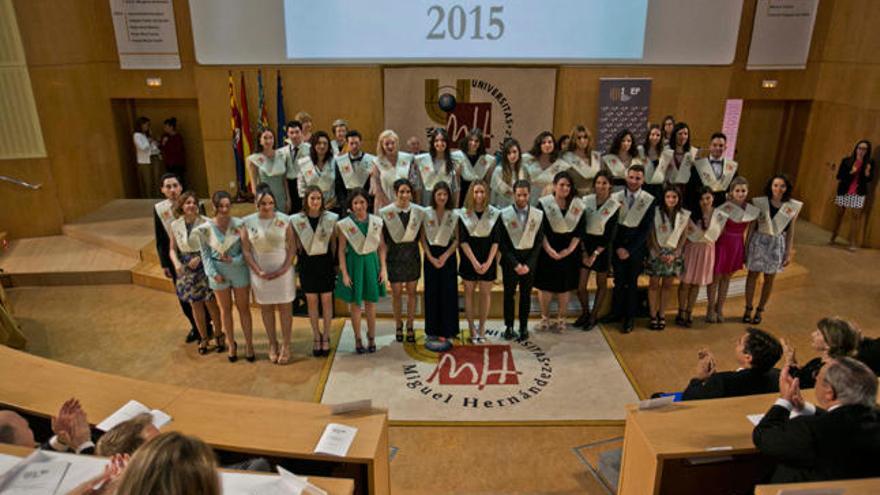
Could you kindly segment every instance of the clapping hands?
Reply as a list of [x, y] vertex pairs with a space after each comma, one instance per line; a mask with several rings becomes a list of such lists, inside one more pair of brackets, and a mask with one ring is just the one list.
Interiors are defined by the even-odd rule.
[[91, 440], [91, 431], [88, 423], [86, 414], [78, 400], [74, 398], [70, 398], [61, 407], [57, 416], [51, 418], [51, 425], [53, 432], [61, 443], [71, 449], [75, 449], [87, 441]]

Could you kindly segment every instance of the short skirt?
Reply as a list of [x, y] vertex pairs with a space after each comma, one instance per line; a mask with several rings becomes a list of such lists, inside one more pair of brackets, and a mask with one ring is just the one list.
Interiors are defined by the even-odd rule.
[[250, 272], [248, 268], [243, 262], [239, 263], [228, 263], [215, 260], [214, 265], [217, 271], [223, 278], [223, 282], [217, 282], [213, 277], [209, 277], [209, 283], [212, 290], [221, 290], [231, 288], [247, 288], [250, 284]]
[[417, 281], [421, 275], [421, 254], [418, 242], [394, 243], [390, 241], [387, 245], [386, 262], [389, 282], [394, 283], [400, 283]]
[[782, 271], [785, 254], [785, 233], [773, 236], [756, 231], [753, 234], [749, 242], [746, 260], [746, 266], [749, 271], [763, 273], [774, 274]]
[[[282, 276], [269, 280], [259, 277], [256, 273], [250, 272], [250, 279], [255, 299], [258, 304], [282, 304], [292, 302], [296, 294], [294, 278], [294, 270], [292, 266]], [[287, 251], [282, 249], [265, 252], [254, 252], [254, 261], [267, 273], [273, 272], [281, 268], [287, 257]]]
[[863, 209], [866, 197], [864, 196], [853, 194], [847, 194], [845, 195], [840, 195], [836, 196], [835, 200], [835, 204], [841, 207], [855, 209]]
[[195, 256], [199, 256], [198, 252], [192, 253], [183, 253], [178, 255], [180, 261], [183, 265], [183, 273], [177, 276], [175, 284], [175, 290], [178, 297], [181, 301], [189, 303], [206, 301], [211, 298], [212, 294], [209, 285], [207, 276], [204, 271], [202, 263], [199, 263], [195, 269], [190, 268], [188, 264]]
[[299, 274], [301, 292], [308, 293], [313, 293], [322, 294], [334, 291], [336, 274], [335, 259], [332, 253], [328, 252], [322, 255], [310, 256], [302, 252], [298, 255], [297, 270]]
[[684, 266], [684, 260], [683, 256], [676, 256], [670, 264], [667, 264], [662, 261], [661, 256], [674, 255], [675, 250], [668, 248], [661, 248], [658, 256], [649, 255], [646, 265], [645, 271], [647, 275], [657, 277], [665, 277], [678, 276], [683, 272]]

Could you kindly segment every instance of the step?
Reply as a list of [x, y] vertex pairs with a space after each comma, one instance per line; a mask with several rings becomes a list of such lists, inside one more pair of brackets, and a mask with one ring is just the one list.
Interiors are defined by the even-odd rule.
[[110, 202], [93, 212], [63, 226], [62, 231], [65, 235], [135, 259], [140, 259], [142, 249], [154, 242], [153, 207], [155, 200], [145, 199], [118, 199]]
[[131, 269], [137, 264], [137, 260], [112, 250], [102, 248], [67, 236], [53, 236], [21, 239], [10, 241], [6, 249], [0, 255], [0, 281], [6, 287], [25, 286], [79, 285], [125, 284], [131, 283]]

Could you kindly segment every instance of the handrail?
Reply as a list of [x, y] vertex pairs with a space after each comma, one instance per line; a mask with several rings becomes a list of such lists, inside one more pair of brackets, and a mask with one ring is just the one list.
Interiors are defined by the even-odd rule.
[[42, 186], [42, 184], [33, 184], [17, 179], [3, 175], [0, 175], [0, 180], [7, 182], [24, 187], [28, 189], [35, 190], [39, 190]]

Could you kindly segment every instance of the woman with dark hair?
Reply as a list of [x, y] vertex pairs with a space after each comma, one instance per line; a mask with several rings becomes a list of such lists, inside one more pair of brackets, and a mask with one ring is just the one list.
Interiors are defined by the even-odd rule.
[[649, 238], [649, 256], [646, 265], [646, 273], [650, 276], [648, 293], [650, 316], [650, 330], [662, 330], [666, 328], [665, 315], [665, 297], [671, 290], [673, 279], [681, 274], [684, 266], [684, 260], [682, 254], [686, 238], [684, 233], [688, 226], [691, 212], [682, 208], [682, 197], [678, 190], [670, 185], [664, 189], [662, 202], [655, 208], [651, 234]]
[[[336, 224], [340, 233], [338, 245], [339, 275], [334, 293], [339, 298], [348, 303], [355, 340], [355, 349], [358, 354], [376, 351], [375, 338], [375, 303], [386, 294], [387, 269], [385, 263], [385, 245], [382, 234], [383, 223], [380, 217], [368, 213], [368, 195], [363, 189], [356, 188], [349, 195], [349, 215]], [[367, 321], [368, 348], [363, 347], [361, 328], [361, 303], [363, 303]]]
[[329, 210], [334, 208], [336, 203], [335, 193], [336, 167], [333, 154], [330, 145], [330, 136], [325, 131], [318, 131], [312, 134], [309, 150], [309, 154], [300, 158], [297, 163], [299, 171], [297, 183], [300, 198], [304, 198], [307, 186], [314, 185], [320, 188], [324, 196], [324, 202]]
[[[306, 296], [309, 317], [313, 335], [313, 356], [329, 356], [330, 348], [330, 329], [333, 313], [333, 297], [334, 281], [336, 277], [334, 259], [336, 243], [336, 227], [339, 215], [325, 209], [323, 192], [317, 185], [306, 186], [304, 201], [304, 211], [291, 216], [290, 222], [294, 231], [297, 256], [297, 269], [299, 273], [301, 290]], [[320, 309], [323, 309], [323, 333], [319, 327]]]
[[686, 201], [685, 190], [690, 178], [693, 165], [697, 158], [698, 148], [691, 145], [690, 140], [690, 133], [688, 124], [684, 122], [677, 122], [674, 127], [669, 147], [662, 152], [656, 169], [664, 170], [664, 184], [674, 184]]
[[448, 133], [444, 128], [434, 128], [429, 137], [429, 151], [415, 156], [414, 165], [419, 170], [412, 185], [413, 200], [418, 204], [425, 206], [430, 205], [432, 188], [439, 182], [446, 182], [453, 194], [453, 204], [458, 204], [458, 179], [457, 170], [461, 168], [461, 164], [456, 161], [461, 157], [457, 154], [453, 155], [450, 148]]
[[627, 170], [631, 165], [640, 163], [637, 154], [637, 150], [634, 136], [629, 129], [622, 129], [614, 137], [607, 153], [602, 157], [603, 161], [604, 169], [609, 171], [612, 178], [612, 183], [615, 191], [620, 190], [625, 186]]
[[275, 136], [272, 130], [265, 128], [259, 135], [256, 153], [249, 155], [246, 160], [251, 179], [251, 193], [256, 195], [256, 184], [260, 183], [268, 185], [272, 192], [275, 199], [275, 208], [282, 212], [289, 212], [291, 205], [288, 195], [286, 177], [287, 170], [286, 163], [288, 155], [275, 149]]
[[662, 195], [669, 161], [665, 161], [666, 168], [660, 168], [659, 163], [663, 150], [663, 146], [660, 126], [653, 123], [650, 127], [643, 144], [638, 146], [638, 155], [645, 167], [645, 181], [643, 188], [653, 196], [658, 198]]
[[493, 206], [500, 209], [512, 205], [514, 200], [514, 191], [513, 187], [517, 180], [527, 179], [528, 173], [523, 163], [521, 147], [518, 141], [514, 139], [505, 140], [505, 142], [501, 149], [501, 153], [500, 166], [495, 167], [491, 177], [491, 197], [490, 201]]
[[426, 342], [426, 346], [434, 340], [445, 342], [459, 334], [459, 325], [457, 267], [456, 251], [458, 244], [456, 237], [457, 215], [451, 208], [452, 193], [448, 185], [441, 181], [436, 184], [431, 194], [431, 205], [424, 210], [425, 216], [420, 240], [424, 254], [424, 291], [423, 296]]
[[592, 148], [592, 137], [588, 129], [583, 125], [578, 124], [573, 127], [568, 148], [559, 148], [565, 150], [561, 157], [570, 165], [568, 171], [571, 175], [578, 195], [583, 196], [592, 192], [592, 185], [593, 179], [601, 167], [601, 155]]
[[849, 250], [856, 251], [859, 232], [863, 226], [861, 218], [866, 196], [868, 192], [868, 184], [872, 181], [875, 164], [872, 158], [872, 146], [869, 140], [861, 140], [856, 144], [851, 155], [843, 159], [838, 169], [836, 178], [838, 182], [837, 195], [834, 202], [838, 207], [837, 217], [829, 244], [834, 244], [847, 209], [852, 212], [850, 229]]
[[[791, 198], [792, 184], [785, 174], [777, 174], [767, 182], [764, 191], [765, 196], [753, 198], [751, 203], [760, 210], [757, 223], [757, 229], [750, 237], [747, 248], [746, 263], [748, 274], [746, 285], [746, 306], [742, 321], [745, 323], [758, 324], [762, 321], [762, 314], [772, 292], [775, 275], [790, 263], [793, 242], [794, 224], [804, 203]], [[758, 277], [763, 272], [763, 284], [759, 304], [752, 318], [752, 305]]]
[[[612, 196], [611, 176], [607, 170], [600, 170], [593, 179], [593, 193], [583, 198], [586, 233], [583, 239], [584, 248], [580, 264], [580, 273], [577, 291], [582, 310], [581, 316], [575, 321], [574, 326], [590, 330], [596, 325], [599, 311], [607, 294], [607, 281], [610, 263], [610, 245], [614, 230], [618, 220], [617, 216], [621, 203]], [[596, 291], [592, 311], [589, 306], [588, 285], [591, 271], [596, 274]]]
[[[556, 174], [553, 180], [554, 193], [540, 198], [537, 208], [544, 212], [542, 231], [544, 235], [542, 244], [543, 248], [538, 257], [534, 286], [539, 290], [539, 299], [541, 310], [541, 330], [553, 329], [558, 331], [565, 330], [568, 303], [571, 291], [576, 290], [579, 282], [579, 269], [581, 261], [581, 237], [585, 231], [584, 204], [574, 190], [572, 178], [568, 172], [564, 171]], [[557, 295], [558, 313], [556, 321], [551, 324], [549, 316], [549, 308], [553, 295]]]
[[572, 136], [568, 134], [563, 134], [558, 137], [556, 143], [556, 149], [561, 151], [570, 149], [571, 142]]
[[[489, 181], [496, 163], [495, 157], [486, 152], [483, 134], [480, 128], [473, 128], [462, 138], [459, 144], [459, 150], [452, 151], [452, 157], [459, 167], [458, 174], [460, 185], [459, 191], [467, 191], [473, 181], [479, 179]], [[462, 208], [465, 194], [458, 193], [459, 202], [449, 205], [450, 210], [455, 206]]]
[[522, 158], [532, 188], [530, 199], [532, 205], [536, 205], [539, 199], [550, 192], [550, 187], [556, 175], [560, 172], [567, 170], [570, 166], [566, 161], [558, 159], [561, 154], [557, 148], [553, 134], [549, 131], [543, 131], [535, 139], [530, 153], [525, 154]]
[[[240, 232], [241, 220], [231, 216], [231, 196], [225, 191], [216, 191], [212, 197], [215, 214], [214, 218], [199, 227], [198, 231], [200, 236], [202, 257], [211, 288], [217, 297], [228, 346], [232, 347], [234, 340], [234, 327], [232, 309], [234, 301], [247, 342], [251, 340], [252, 324], [249, 306], [250, 294], [250, 275], [242, 253]], [[270, 349], [270, 359], [274, 362], [277, 358], [277, 347]], [[214, 320], [216, 326], [218, 320]]]
[[159, 181], [161, 165], [159, 143], [151, 137], [150, 123], [150, 119], [142, 116], [136, 120], [134, 126], [133, 141], [135, 146], [137, 162], [137, 170], [141, 195], [143, 198], [150, 198], [156, 196], [157, 185]]
[[185, 164], [185, 158], [184, 141], [177, 129], [177, 117], [171, 117], [163, 120], [163, 134], [159, 145], [162, 159], [166, 169], [166, 173], [173, 173], [180, 177], [186, 177]]
[[419, 206], [412, 203], [413, 188], [408, 179], [398, 179], [394, 185], [396, 196], [395, 202], [385, 206], [378, 213], [384, 224], [383, 234], [386, 247], [384, 251], [385, 265], [388, 269], [388, 278], [392, 291], [392, 309], [396, 327], [396, 341], [404, 342], [403, 326], [401, 313], [404, 288], [407, 296], [406, 327], [406, 342], [415, 343], [415, 336], [413, 324], [416, 304], [416, 286], [421, 274], [421, 258], [418, 239], [425, 213]]
[[856, 357], [862, 340], [861, 331], [852, 323], [838, 317], [825, 317], [818, 321], [816, 328], [811, 334], [812, 339], [811, 346], [819, 355], [808, 362], [802, 367], [798, 366], [794, 348], [782, 338], [784, 366], [791, 366], [789, 372], [793, 378], [797, 378], [801, 388], [814, 388], [819, 370], [830, 360], [845, 357]]
[[[489, 190], [485, 181], [475, 180], [471, 185], [466, 198], [464, 207], [456, 211], [459, 220], [458, 231], [460, 261], [458, 271], [464, 285], [465, 311], [472, 343], [480, 344], [485, 342], [485, 323], [487, 319], [491, 300], [491, 287], [497, 276], [497, 257], [499, 246], [499, 230], [497, 222], [500, 216], [500, 210], [489, 204]], [[479, 286], [479, 299], [477, 302], [475, 291]], [[473, 323], [476, 318], [479, 322], [478, 327]]]
[[662, 145], [665, 146], [669, 145], [673, 135], [673, 130], [676, 124], [675, 118], [671, 114], [664, 117], [662, 124]]
[[[181, 301], [190, 305], [199, 337], [198, 353], [203, 354], [207, 353], [207, 344], [209, 339], [206, 312], [210, 313], [212, 320], [217, 326], [220, 321], [220, 314], [209, 286], [209, 281], [204, 271], [200, 247], [200, 238], [197, 232], [200, 226], [207, 224], [208, 219], [200, 215], [198, 198], [194, 192], [186, 191], [178, 197], [175, 207], [177, 218], [170, 223], [170, 233], [169, 256], [176, 272], [175, 283], [176, 294]], [[222, 331], [218, 329], [215, 334], [218, 352], [223, 351]]]
[[[255, 200], [258, 211], [242, 219], [241, 240], [244, 258], [250, 270], [250, 279], [255, 301], [260, 305], [262, 318], [269, 341], [277, 348], [276, 325], [275, 312], [278, 311], [282, 335], [282, 344], [277, 364], [286, 364], [290, 358], [290, 346], [292, 326], [292, 302], [296, 295], [292, 262], [294, 251], [293, 233], [287, 216], [275, 210], [275, 196], [266, 184], [257, 185]], [[246, 347], [246, 361], [253, 362], [255, 357], [251, 335], [245, 331]], [[232, 340], [229, 359], [233, 363], [237, 358], [237, 344]]]

